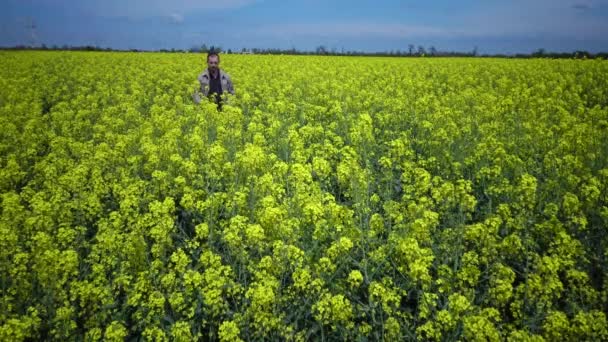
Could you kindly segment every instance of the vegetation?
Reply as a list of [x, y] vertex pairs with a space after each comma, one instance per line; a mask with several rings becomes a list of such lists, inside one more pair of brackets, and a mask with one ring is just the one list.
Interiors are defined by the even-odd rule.
[[186, 54], [30, 51], [0, 51], [0, 210], [0, 340], [257, 340], [381, 340], [578, 341], [607, 340], [608, 284], [608, 63], [600, 60], [421, 59], [222, 55], [222, 67], [231, 75], [237, 92], [219, 112], [214, 103], [193, 104], [190, 96], [197, 85], [196, 77], [205, 66], [204, 54]]
[[118, 50], [107, 47], [103, 48], [95, 45], [75, 46], [64, 45], [60, 47], [55, 45], [50, 47], [44, 45], [38, 46], [31, 46], [21, 45], [10, 47], [0, 47], [0, 50], [40, 50], [45, 51], [49, 50], [66, 51], [107, 51], [151, 52], [174, 53], [182, 53], [186, 52], [195, 53], [221, 52], [241, 54], [286, 55], [315, 55], [338, 56], [364, 56], [387, 57], [483, 57], [506, 58], [540, 58], [563, 59], [608, 59], [608, 52], [592, 52], [581, 50], [570, 52], [549, 52], [542, 48], [530, 53], [521, 53], [507, 54], [497, 53], [491, 54], [487, 53], [479, 54], [477, 47], [469, 51], [442, 51], [432, 46], [427, 49], [423, 46], [415, 47], [412, 43], [404, 50], [399, 49], [395, 50], [369, 52], [353, 50], [336, 49], [335, 47], [330, 49], [323, 45], [318, 46], [313, 50], [303, 50], [293, 47], [288, 49], [272, 48], [243, 48], [239, 50], [223, 49], [219, 46], [208, 46], [204, 44], [200, 46], [193, 46], [186, 50], [173, 48], [169, 49], [147, 50], [134, 48], [127, 50]]

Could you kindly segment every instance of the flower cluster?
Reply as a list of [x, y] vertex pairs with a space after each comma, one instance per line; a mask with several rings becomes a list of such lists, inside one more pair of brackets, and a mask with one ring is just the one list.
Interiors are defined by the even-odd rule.
[[602, 60], [435, 59], [308, 56], [223, 56], [221, 65], [231, 73], [237, 92], [219, 112], [214, 103], [193, 104], [189, 98], [204, 59], [195, 54], [113, 53], [106, 52], [0, 51], [0, 340], [174, 340], [178, 341], [311, 340], [557, 341], [608, 340], [608, 91], [608, 64]]

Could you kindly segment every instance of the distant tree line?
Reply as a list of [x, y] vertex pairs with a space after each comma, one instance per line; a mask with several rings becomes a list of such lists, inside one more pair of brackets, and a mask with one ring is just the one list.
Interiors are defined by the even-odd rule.
[[37, 46], [18, 45], [9, 47], [0, 47], [0, 50], [55, 50], [78, 51], [116, 51], [147, 52], [180, 53], [207, 53], [211, 51], [219, 52], [230, 54], [235, 53], [240, 54], [285, 55], [319, 55], [342, 56], [372, 56], [395, 57], [489, 57], [512, 58], [569, 58], [592, 59], [599, 58], [608, 59], [608, 52], [591, 53], [590, 51], [579, 50], [571, 52], [551, 52], [541, 48], [531, 53], [501, 54], [479, 54], [477, 47], [470, 51], [465, 52], [457, 51], [442, 51], [437, 49], [433, 46], [426, 48], [421, 45], [408, 44], [407, 49], [399, 49], [386, 51], [368, 52], [353, 50], [338, 50], [335, 48], [329, 49], [323, 45], [319, 45], [313, 50], [300, 50], [293, 47], [289, 49], [265, 48], [243, 48], [239, 51], [230, 49], [225, 50], [218, 46], [202, 44], [201, 46], [194, 46], [187, 50], [174, 48], [170, 49], [144, 50], [146, 49], [113, 49], [108, 47], [104, 48], [93, 45], [76, 46], [66, 45], [59, 46], [55, 45], [49, 47], [44, 44]]

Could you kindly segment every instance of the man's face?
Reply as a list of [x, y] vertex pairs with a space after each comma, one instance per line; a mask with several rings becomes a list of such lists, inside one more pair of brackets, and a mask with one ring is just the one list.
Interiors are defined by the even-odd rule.
[[213, 55], [215, 56], [210, 56], [207, 60], [208, 68], [211, 72], [215, 72], [218, 70], [219, 66], [219, 60], [218, 56]]

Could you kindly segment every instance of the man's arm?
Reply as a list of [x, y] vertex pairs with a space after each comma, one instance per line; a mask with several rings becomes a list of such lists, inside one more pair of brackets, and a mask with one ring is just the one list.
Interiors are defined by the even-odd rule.
[[228, 77], [227, 80], [227, 90], [230, 94], [234, 95], [235, 93], [234, 87], [232, 81], [231, 82], [231, 78]]
[[201, 97], [200, 88], [196, 88], [192, 96], [193, 100], [195, 104], [200, 104], [201, 100]]
[[209, 88], [209, 79], [207, 75], [203, 73], [198, 77], [198, 78], [200, 85], [200, 91], [203, 95], [204, 96], [208, 96]]
[[196, 104], [200, 103], [202, 98], [207, 96], [207, 95], [209, 88], [208, 78], [205, 77], [203, 72], [197, 78], [199, 82], [199, 86], [195, 91], [193, 95], [193, 100]]

